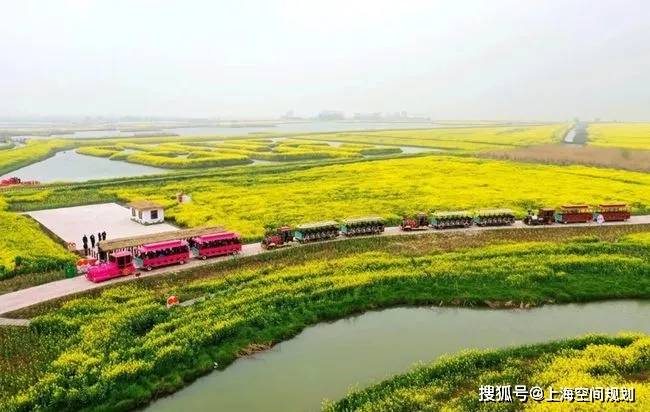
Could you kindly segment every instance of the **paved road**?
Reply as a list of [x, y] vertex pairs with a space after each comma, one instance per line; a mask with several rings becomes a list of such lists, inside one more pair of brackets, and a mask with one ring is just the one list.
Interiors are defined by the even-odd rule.
[[[47, 301], [90, 290], [112, 284], [134, 280], [132, 276], [113, 279], [102, 283], [95, 283], [88, 281], [84, 276], [60, 280], [5, 294], [0, 296], [0, 315]], [[473, 233], [482, 231], [532, 228], [538, 230], [551, 230], [566, 227], [576, 227], [597, 226], [597, 223], [541, 226], [527, 226], [518, 220], [514, 225], [502, 227], [478, 227], [474, 226], [464, 229], [446, 229], [444, 233], [453, 232]], [[163, 274], [187, 269], [228, 259], [232, 259], [234, 257], [222, 257], [205, 260], [191, 260], [181, 267], [173, 266], [148, 271], [143, 271], [141, 277], [156, 276]], [[602, 226], [625, 225], [633, 225], [650, 224], [650, 215], [634, 216], [627, 222], [617, 222], [607, 223]], [[259, 243], [243, 245], [242, 253], [238, 256], [251, 256], [269, 252], [263, 249]], [[387, 227], [385, 231], [381, 236], [395, 236], [416, 233], [424, 234], [437, 232], [430, 230], [411, 232], [403, 232], [397, 227]]]

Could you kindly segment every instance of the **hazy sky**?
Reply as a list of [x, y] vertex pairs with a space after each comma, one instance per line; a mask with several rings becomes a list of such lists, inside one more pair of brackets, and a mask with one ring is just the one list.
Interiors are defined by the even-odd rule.
[[293, 108], [298, 115], [311, 115], [323, 109], [339, 109], [349, 113], [406, 111], [442, 119], [567, 119], [577, 115], [583, 118], [650, 119], [650, 1], [496, 0], [466, 1], [300, 0], [128, 1], [0, 0], [0, 115], [140, 115], [253, 118], [276, 117]]

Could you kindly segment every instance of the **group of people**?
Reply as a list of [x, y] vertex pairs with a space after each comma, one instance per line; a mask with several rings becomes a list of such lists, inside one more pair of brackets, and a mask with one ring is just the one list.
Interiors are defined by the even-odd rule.
[[[87, 255], [89, 250], [94, 250], [95, 245], [99, 245], [99, 241], [106, 240], [106, 232], [102, 231], [97, 233], [97, 237], [95, 237], [95, 234], [91, 234], [89, 237], [84, 234], [82, 239], [84, 254]], [[90, 240], [90, 248], [88, 243]]]

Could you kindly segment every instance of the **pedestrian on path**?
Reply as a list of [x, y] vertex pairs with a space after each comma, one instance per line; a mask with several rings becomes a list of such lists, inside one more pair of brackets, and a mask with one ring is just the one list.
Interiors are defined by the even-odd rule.
[[94, 234], [91, 234], [90, 236], [91, 248], [93, 248], [94, 250], [95, 244], [95, 238]]
[[102, 236], [102, 240], [106, 240], [106, 232], [104, 231], [102, 231], [101, 236]]

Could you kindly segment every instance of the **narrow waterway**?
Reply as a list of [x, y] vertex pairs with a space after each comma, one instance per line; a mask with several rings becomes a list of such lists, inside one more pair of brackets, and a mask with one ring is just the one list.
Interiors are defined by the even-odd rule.
[[115, 161], [104, 158], [78, 154], [73, 149], [57, 153], [52, 157], [8, 173], [0, 178], [16, 176], [24, 180], [36, 180], [42, 182], [71, 181], [83, 181], [97, 179], [138, 176], [167, 173], [169, 170], [119, 161]]
[[638, 331], [650, 333], [650, 301], [610, 301], [587, 304], [551, 305], [529, 310], [500, 310], [457, 308], [398, 308], [368, 313], [331, 323], [320, 324], [309, 328], [293, 339], [278, 345], [268, 351], [240, 359], [222, 371], [215, 371], [175, 394], [157, 401], [147, 408], [147, 412], [200, 411], [292, 412], [319, 410], [323, 399], [338, 399], [344, 396], [352, 386], [363, 387], [409, 369], [416, 362], [433, 360], [446, 353], [452, 353], [471, 348], [497, 348], [579, 336], [588, 333], [616, 333], [622, 331]]

